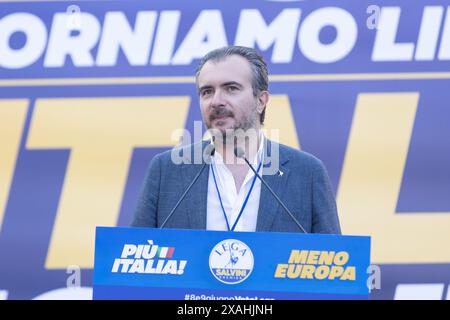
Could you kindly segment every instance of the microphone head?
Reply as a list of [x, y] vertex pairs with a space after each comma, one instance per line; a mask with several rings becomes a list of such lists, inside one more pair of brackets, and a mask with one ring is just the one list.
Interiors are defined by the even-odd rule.
[[245, 157], [245, 153], [243, 149], [239, 147], [235, 147], [234, 152], [235, 156], [238, 158], [243, 158]]

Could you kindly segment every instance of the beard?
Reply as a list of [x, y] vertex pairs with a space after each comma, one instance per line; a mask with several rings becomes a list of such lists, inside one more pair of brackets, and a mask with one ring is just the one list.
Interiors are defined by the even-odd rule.
[[[240, 132], [250, 130], [255, 128], [258, 114], [256, 110], [256, 104], [252, 106], [249, 112], [243, 113], [241, 119], [237, 119], [232, 111], [224, 107], [214, 108], [210, 114], [208, 118], [209, 121], [205, 121], [208, 130], [210, 130], [212, 136], [215, 141], [222, 141], [224, 145], [228, 142], [234, 142], [236, 137], [236, 132]], [[219, 119], [219, 124], [221, 118], [225, 119], [228, 118], [234, 118], [234, 125], [230, 128], [213, 128], [211, 124], [213, 121]]]

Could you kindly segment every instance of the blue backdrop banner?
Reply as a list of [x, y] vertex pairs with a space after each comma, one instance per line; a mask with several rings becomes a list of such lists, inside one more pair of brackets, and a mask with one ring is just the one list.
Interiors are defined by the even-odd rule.
[[0, 1], [0, 257], [0, 299], [67, 298], [92, 298], [95, 226], [129, 226], [148, 165], [155, 154], [202, 138], [201, 116], [194, 75], [199, 59], [210, 50], [227, 45], [242, 45], [256, 48], [267, 60], [270, 76], [270, 95], [264, 128], [269, 138], [313, 154], [322, 160], [327, 169], [335, 192], [343, 234], [370, 236], [372, 240], [371, 256], [376, 278], [370, 298], [376, 299], [430, 298], [450, 299], [450, 147], [450, 9], [448, 0], [346, 0], [271, 1], [267, 0], [227, 1], [137, 0], [33, 1]]

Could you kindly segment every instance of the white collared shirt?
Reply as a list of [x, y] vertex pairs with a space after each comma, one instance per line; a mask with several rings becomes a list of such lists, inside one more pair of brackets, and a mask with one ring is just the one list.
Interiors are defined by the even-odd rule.
[[[234, 178], [231, 172], [223, 162], [223, 158], [221, 154], [216, 152], [212, 158], [209, 175], [208, 184], [207, 207], [207, 230], [213, 230], [228, 231], [227, 223], [224, 216], [215, 184], [212, 170], [214, 165], [214, 172], [225, 212], [231, 229], [237, 219], [246, 197], [250, 190], [255, 175], [250, 167], [238, 194], [236, 188]], [[255, 231], [257, 222], [261, 190], [261, 182], [257, 177], [253, 188], [243, 212], [234, 230], [235, 231]], [[263, 148], [265, 136], [261, 134], [260, 144], [252, 164], [256, 171], [263, 158]], [[261, 174], [262, 170], [262, 165], [258, 173]]]

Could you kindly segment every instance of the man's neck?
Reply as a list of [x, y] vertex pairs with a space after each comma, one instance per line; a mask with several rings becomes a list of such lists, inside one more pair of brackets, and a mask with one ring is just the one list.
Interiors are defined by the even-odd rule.
[[223, 141], [216, 141], [215, 144], [216, 151], [222, 156], [224, 164], [226, 164], [229, 168], [238, 165], [245, 165], [245, 160], [235, 157], [234, 151], [236, 147], [240, 148], [245, 151], [245, 156], [251, 163], [256, 155], [262, 142], [260, 130], [257, 130], [256, 137], [251, 138], [246, 140], [248, 141], [246, 143], [244, 139], [231, 139], [223, 144]]
[[236, 190], [239, 193], [249, 169], [247, 165], [243, 159], [238, 158], [234, 155], [234, 151], [235, 147], [241, 147], [245, 152], [245, 156], [251, 163], [258, 152], [261, 141], [261, 134], [258, 128], [256, 132], [257, 134], [251, 138], [247, 139], [247, 144], [244, 139], [236, 139], [237, 141], [235, 143], [234, 139], [229, 139], [229, 143], [222, 143], [222, 141], [215, 141], [216, 151], [222, 156], [223, 162], [229, 170], [233, 176], [235, 184]]

